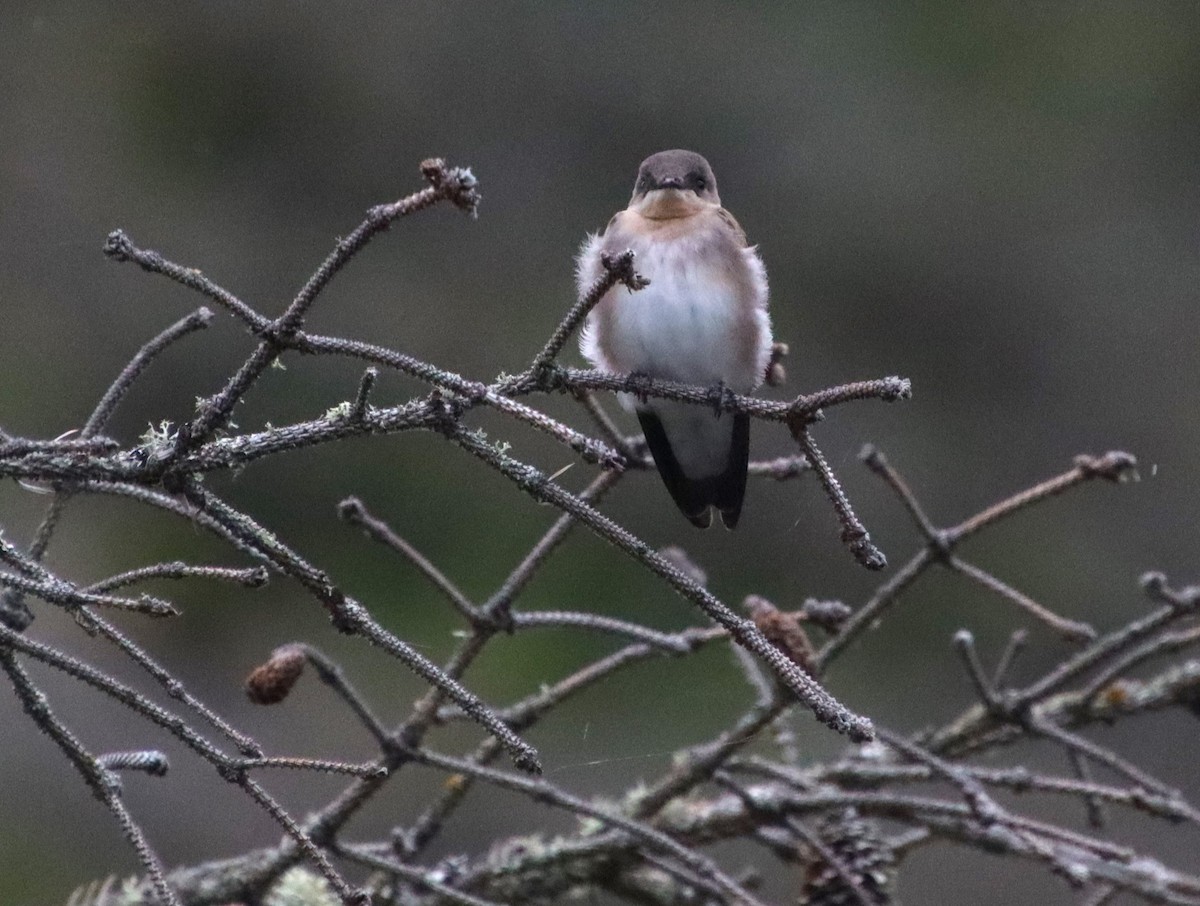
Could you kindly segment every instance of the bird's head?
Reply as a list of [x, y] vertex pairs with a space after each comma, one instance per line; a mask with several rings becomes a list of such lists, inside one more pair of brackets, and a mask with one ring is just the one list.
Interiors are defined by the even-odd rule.
[[707, 160], [697, 153], [684, 150], [670, 150], [657, 153], [644, 160], [640, 166], [629, 208], [651, 219], [665, 219], [689, 216], [720, 204], [715, 176]]

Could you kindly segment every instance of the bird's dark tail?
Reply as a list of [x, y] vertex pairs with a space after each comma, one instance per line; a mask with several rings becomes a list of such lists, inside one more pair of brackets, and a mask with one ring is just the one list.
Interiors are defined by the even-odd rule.
[[732, 530], [738, 522], [746, 488], [749, 447], [749, 416], [743, 413], [733, 414], [732, 435], [728, 461], [723, 471], [716, 475], [693, 480], [685, 475], [672, 448], [660, 418], [651, 409], [637, 409], [638, 418], [657, 468], [669, 492], [682, 513], [697, 527], [708, 528], [712, 522], [711, 505], [720, 511], [723, 524]]

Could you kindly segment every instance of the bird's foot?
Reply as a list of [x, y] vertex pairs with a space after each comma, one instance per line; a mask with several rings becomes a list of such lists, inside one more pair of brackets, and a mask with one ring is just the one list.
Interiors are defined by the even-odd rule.
[[648, 400], [648, 391], [653, 383], [653, 378], [648, 373], [640, 371], [635, 371], [628, 374], [625, 381], [625, 390], [633, 394], [641, 404], [646, 404]]
[[718, 417], [732, 405], [736, 397], [735, 393], [727, 386], [723, 380], [719, 380], [708, 388], [707, 398], [715, 413]]

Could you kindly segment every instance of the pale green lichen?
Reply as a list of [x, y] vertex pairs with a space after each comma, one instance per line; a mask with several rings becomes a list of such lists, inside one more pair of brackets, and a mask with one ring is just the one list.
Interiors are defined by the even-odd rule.
[[176, 433], [172, 422], [168, 420], [163, 420], [156, 426], [152, 423], [148, 425], [148, 429], [139, 437], [140, 444], [150, 456], [157, 452], [164, 452], [173, 448], [176, 441]]
[[309, 869], [301, 866], [296, 866], [284, 873], [276, 882], [262, 900], [263, 906], [341, 906], [341, 901], [331, 888], [327, 880]]

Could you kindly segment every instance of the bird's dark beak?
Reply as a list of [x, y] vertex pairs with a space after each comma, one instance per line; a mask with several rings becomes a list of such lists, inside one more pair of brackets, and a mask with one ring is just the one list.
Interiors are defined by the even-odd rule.
[[672, 176], [670, 177], [666, 177], [660, 180], [657, 187], [661, 189], [671, 188], [678, 189], [683, 189], [683, 180], [679, 177]]

